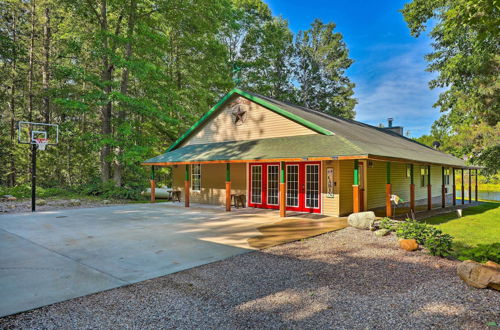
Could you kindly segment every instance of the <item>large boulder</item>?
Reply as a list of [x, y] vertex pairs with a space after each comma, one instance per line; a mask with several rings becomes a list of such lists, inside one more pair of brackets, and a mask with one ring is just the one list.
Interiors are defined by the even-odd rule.
[[370, 211], [366, 212], [363, 212], [353, 213], [349, 215], [348, 220], [348, 224], [353, 227], [360, 229], [364, 229], [368, 230], [372, 228], [375, 221], [375, 216], [374, 212]]
[[416, 240], [414, 239], [400, 239], [399, 242], [401, 248], [407, 251], [413, 251], [417, 250], [419, 246]]
[[457, 269], [457, 273], [461, 279], [469, 285], [478, 288], [484, 288], [489, 287], [500, 291], [500, 265], [493, 262], [489, 261], [485, 264], [481, 264], [477, 262], [471, 260], [467, 260], [458, 265]]

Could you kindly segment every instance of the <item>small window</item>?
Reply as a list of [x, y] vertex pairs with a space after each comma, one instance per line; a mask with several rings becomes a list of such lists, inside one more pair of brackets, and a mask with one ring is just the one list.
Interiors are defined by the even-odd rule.
[[449, 168], [446, 168], [444, 171], [444, 181], [445, 185], [449, 185], [450, 183], [450, 176], [451, 172]]
[[191, 167], [191, 189], [194, 191], [200, 191], [201, 189], [201, 164], [193, 164]]
[[421, 187], [425, 187], [427, 183], [428, 172], [428, 168], [425, 166], [420, 167]]
[[406, 178], [411, 178], [411, 164], [407, 164], [406, 167]]

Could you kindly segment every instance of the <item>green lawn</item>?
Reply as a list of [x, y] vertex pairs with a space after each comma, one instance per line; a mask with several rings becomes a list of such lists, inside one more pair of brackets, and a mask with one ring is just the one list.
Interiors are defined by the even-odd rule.
[[426, 223], [434, 225], [446, 233], [451, 234], [454, 238], [454, 256], [460, 259], [474, 259], [478, 261], [486, 261], [486, 259], [493, 259], [498, 262], [500, 258], [500, 203], [492, 202], [486, 202], [477, 206], [471, 207], [463, 210], [463, 218], [458, 218], [456, 212], [448, 213], [425, 219]]

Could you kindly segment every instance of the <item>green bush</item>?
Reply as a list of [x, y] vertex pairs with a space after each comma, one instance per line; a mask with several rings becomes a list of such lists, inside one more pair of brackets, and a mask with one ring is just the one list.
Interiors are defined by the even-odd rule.
[[[12, 188], [0, 187], [0, 195], [12, 195], [18, 198], [27, 198], [31, 197], [31, 184], [23, 184]], [[73, 191], [67, 189], [57, 188], [50, 188], [36, 187], [36, 193], [37, 197], [43, 198], [59, 196], [70, 196], [75, 195]]]
[[387, 217], [386, 217], [379, 221], [378, 225], [380, 229], [386, 229], [391, 231], [395, 231], [398, 225], [395, 221]]
[[449, 255], [452, 250], [452, 244], [453, 238], [450, 234], [445, 234], [439, 229], [427, 224], [408, 219], [408, 220], [400, 224], [396, 229], [396, 235], [401, 238], [408, 239], [415, 239], [417, 243], [426, 247], [431, 255], [444, 256]]
[[94, 196], [100, 196], [104, 198], [117, 199], [128, 199], [137, 200], [143, 198], [140, 194], [144, 187], [140, 186], [131, 186], [117, 187], [112, 180], [104, 183], [97, 181], [80, 187], [79, 190], [82, 194]]
[[480, 244], [476, 247], [469, 248], [459, 251], [458, 259], [463, 261], [466, 260], [472, 260], [483, 263], [487, 261], [492, 261], [500, 264], [500, 243], [494, 243], [492, 244]]

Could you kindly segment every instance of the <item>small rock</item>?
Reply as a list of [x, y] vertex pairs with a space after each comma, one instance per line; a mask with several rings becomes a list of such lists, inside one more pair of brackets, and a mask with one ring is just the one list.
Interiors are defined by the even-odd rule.
[[43, 206], [47, 204], [47, 201], [43, 199], [37, 199], [35, 204], [38, 206]]
[[377, 237], [382, 237], [390, 233], [390, 230], [388, 229], [380, 229], [374, 232]]
[[69, 205], [72, 206], [79, 206], [81, 205], [81, 201], [78, 199], [72, 199], [69, 201]]
[[14, 204], [11, 204], [7, 205], [7, 208], [11, 209], [15, 209], [16, 207], [16, 205]]
[[353, 213], [349, 215], [348, 220], [349, 225], [356, 228], [360, 229], [364, 229], [368, 230], [368, 229], [372, 228], [375, 221], [375, 216], [374, 212], [370, 211], [366, 212], [363, 212]]
[[111, 202], [110, 200], [109, 200], [103, 200], [102, 203], [107, 205], [112, 203]]
[[3, 195], [1, 198], [1, 200], [6, 201], [14, 201], [18, 199], [12, 195]]
[[489, 261], [484, 265], [471, 260], [467, 260], [458, 265], [457, 269], [457, 273], [461, 279], [469, 285], [478, 288], [484, 288], [489, 287], [496, 290], [500, 290], [500, 265], [493, 262]]
[[400, 241], [399, 239], [400, 247], [403, 249], [407, 251], [413, 251], [417, 250], [419, 246], [416, 240], [414, 239], [401, 239]]

